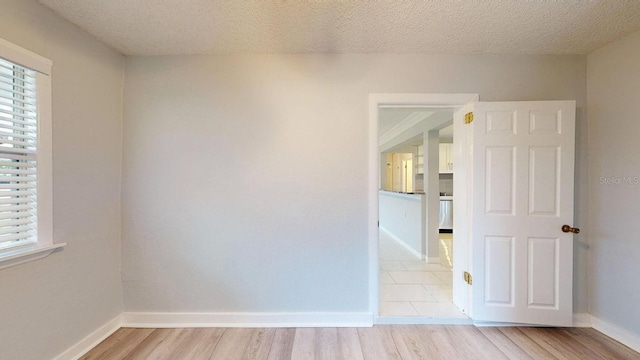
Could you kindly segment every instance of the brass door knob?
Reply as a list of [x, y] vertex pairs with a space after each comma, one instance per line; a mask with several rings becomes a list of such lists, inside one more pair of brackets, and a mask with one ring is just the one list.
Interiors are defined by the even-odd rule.
[[568, 225], [563, 225], [562, 227], [562, 231], [566, 233], [572, 232], [570, 233], [578, 234], [580, 233], [580, 229], [578, 228], [574, 228]]

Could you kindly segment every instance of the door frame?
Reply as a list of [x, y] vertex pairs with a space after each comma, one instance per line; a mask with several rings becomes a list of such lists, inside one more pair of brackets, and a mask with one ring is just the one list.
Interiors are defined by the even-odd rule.
[[428, 108], [461, 107], [471, 102], [479, 101], [478, 94], [463, 93], [455, 94], [444, 94], [428, 93], [422, 94], [400, 93], [375, 93], [369, 95], [369, 151], [368, 172], [369, 176], [368, 187], [369, 200], [368, 215], [369, 261], [369, 303], [370, 311], [373, 315], [373, 323], [377, 324], [380, 317], [379, 302], [379, 236], [378, 231], [379, 213], [378, 192], [379, 194], [380, 167], [378, 134], [378, 110], [380, 106], [405, 107], [423, 107]]

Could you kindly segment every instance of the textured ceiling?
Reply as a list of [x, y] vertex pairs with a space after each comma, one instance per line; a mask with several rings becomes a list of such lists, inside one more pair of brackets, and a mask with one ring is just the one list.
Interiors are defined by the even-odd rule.
[[491, 53], [510, 54], [585, 54], [640, 28], [640, 0], [635, 0], [40, 0], [38, 1], [126, 55], [211, 54], [244, 53], [398, 53], [465, 54]]

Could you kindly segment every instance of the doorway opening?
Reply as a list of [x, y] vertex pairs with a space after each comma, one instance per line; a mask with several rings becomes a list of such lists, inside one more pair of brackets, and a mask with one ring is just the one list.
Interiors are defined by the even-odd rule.
[[[476, 94], [382, 94], [370, 96], [370, 207], [371, 218], [376, 220], [370, 229], [371, 281], [371, 305], [376, 323], [472, 323], [454, 303], [453, 267], [467, 264], [455, 264], [453, 256], [453, 228], [449, 218], [453, 191], [453, 115], [455, 110], [470, 102], [479, 100]], [[465, 294], [458, 294], [458, 298], [466, 300]], [[447, 210], [441, 215], [440, 208]], [[441, 206], [441, 197], [446, 203]]]
[[[394, 202], [384, 197], [409, 199], [417, 194], [401, 193], [383, 194], [381, 177], [389, 172], [380, 172], [381, 156], [392, 136], [379, 137], [378, 131], [381, 108], [422, 108], [439, 113], [435, 109], [453, 109], [455, 143], [453, 161], [455, 231], [453, 245], [452, 299], [455, 306], [470, 316], [467, 322], [504, 322], [556, 326], [569, 326], [573, 323], [572, 302], [572, 239], [573, 203], [575, 151], [575, 101], [537, 101], [477, 102], [477, 95], [382, 95], [370, 95], [370, 139], [369, 216], [371, 310], [377, 323], [449, 323], [450, 319], [442, 317], [420, 317], [418, 321], [405, 317], [388, 317], [380, 313], [380, 231], [384, 226], [387, 230], [395, 224], [385, 219], [384, 204]], [[425, 202], [419, 198], [412, 202], [404, 201], [404, 207], [394, 213], [399, 221], [407, 224], [416, 217], [425, 229], [410, 228], [422, 235], [412, 237], [400, 232], [407, 230], [406, 226], [391, 229], [402, 241], [396, 241], [422, 260], [427, 260], [427, 265], [440, 260], [429, 257], [436, 252], [425, 239], [433, 239], [438, 230], [438, 163], [439, 127], [444, 123], [423, 128], [423, 185]], [[403, 141], [416, 135], [406, 133], [420, 121], [414, 117], [405, 121], [406, 128], [395, 130], [395, 137], [404, 137]], [[398, 274], [393, 280], [397, 283], [404, 274]]]

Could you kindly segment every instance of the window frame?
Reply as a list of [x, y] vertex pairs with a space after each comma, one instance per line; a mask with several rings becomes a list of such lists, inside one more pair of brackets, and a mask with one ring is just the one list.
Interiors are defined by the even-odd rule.
[[52, 181], [53, 177], [52, 158], [52, 100], [51, 77], [52, 61], [12, 43], [0, 38], [0, 58], [4, 59], [15, 64], [36, 71], [37, 132], [36, 159], [37, 181], [36, 185], [37, 209], [36, 225], [37, 229], [37, 241], [15, 246], [0, 250], [0, 269], [43, 258], [47, 256], [57, 249], [64, 247], [67, 243], [53, 243], [53, 187]]

